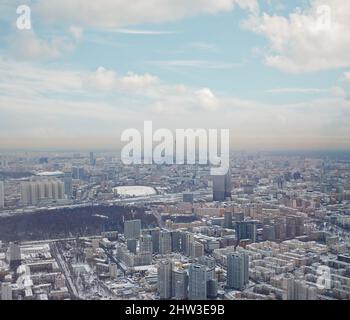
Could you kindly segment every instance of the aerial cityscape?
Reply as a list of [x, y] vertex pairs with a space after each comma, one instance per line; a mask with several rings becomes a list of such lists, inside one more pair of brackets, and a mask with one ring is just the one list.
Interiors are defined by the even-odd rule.
[[350, 153], [333, 152], [257, 153], [236, 152], [232, 155], [230, 169], [226, 176], [210, 176], [209, 166], [162, 165], [123, 165], [114, 153], [60, 153], [18, 152], [1, 156], [1, 176], [4, 181], [0, 185], [1, 222], [0, 269], [2, 299], [133, 299], [142, 300], [171, 299], [184, 300], [229, 299], [326, 300], [350, 298]]
[[220, 314], [220, 303], [246, 300], [315, 301], [350, 300], [350, 2], [339, 0], [146, 0], [139, 1], [109, 0], [2, 0], [0, 7], [0, 300], [67, 300], [180, 301], [205, 301], [216, 308], [212, 313]]

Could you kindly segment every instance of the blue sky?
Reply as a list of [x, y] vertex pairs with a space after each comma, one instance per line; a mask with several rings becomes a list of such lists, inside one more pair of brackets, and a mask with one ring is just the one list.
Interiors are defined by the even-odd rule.
[[[131, 127], [142, 127], [144, 120], [153, 120], [155, 127], [180, 128], [230, 128], [233, 147], [242, 148], [292, 149], [307, 148], [350, 148], [350, 97], [350, 4], [340, 0], [281, 1], [277, 0], [189, 0], [145, 0], [132, 2], [123, 0], [101, 0], [98, 7], [93, 0], [5, 1], [0, 3], [0, 108], [2, 115], [0, 122], [0, 148], [17, 147], [110, 147], [118, 145], [121, 131]], [[31, 10], [32, 29], [18, 31], [16, 8], [21, 4], [27, 4]]]

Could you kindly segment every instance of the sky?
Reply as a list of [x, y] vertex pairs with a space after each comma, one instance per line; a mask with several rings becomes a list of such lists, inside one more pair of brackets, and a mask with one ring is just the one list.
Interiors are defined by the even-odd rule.
[[[183, 129], [191, 128], [230, 129], [232, 149], [350, 149], [350, 1], [336, 0], [149, 0], [31, 0], [0, 0], [0, 149], [27, 148], [59, 148], [74, 149], [119, 147], [121, 134], [125, 129], [136, 128], [142, 130], [144, 121], [153, 121], [154, 128]], [[22, 14], [16, 12], [19, 5], [27, 5], [31, 11], [31, 29], [18, 29], [17, 20]]]

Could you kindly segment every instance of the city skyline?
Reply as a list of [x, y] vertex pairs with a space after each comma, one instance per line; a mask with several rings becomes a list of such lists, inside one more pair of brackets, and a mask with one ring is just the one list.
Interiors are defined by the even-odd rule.
[[211, 165], [153, 164], [125, 165], [118, 157], [118, 153], [86, 152], [36, 152], [0, 153], [0, 300], [120, 300], [124, 301], [151, 300], [155, 303], [161, 300], [181, 300], [187, 303], [199, 299], [208, 303], [244, 300], [350, 300], [349, 280], [350, 258], [349, 251], [350, 229], [350, 153], [336, 152], [291, 152], [233, 153], [228, 173], [224, 176], [211, 175]]
[[[281, 1], [229, 0], [216, 1], [202, 0], [175, 2], [154, 0], [136, 4], [129, 4], [123, 1], [102, 1], [100, 8], [93, 7], [93, 1], [85, 1], [83, 8], [75, 1], [52, 1], [49, 5], [43, 1], [3, 1], [0, 6], [0, 108], [2, 115], [0, 122], [0, 149], [106, 149], [121, 148], [120, 135], [127, 128], [141, 129], [144, 121], [152, 120], [156, 128], [228, 128], [231, 132], [231, 149], [268, 150], [323, 149], [350, 150], [350, 101], [349, 97], [350, 79], [349, 29], [350, 5], [339, 0]], [[18, 5], [26, 4], [31, 10], [31, 30], [19, 30], [16, 25]]]

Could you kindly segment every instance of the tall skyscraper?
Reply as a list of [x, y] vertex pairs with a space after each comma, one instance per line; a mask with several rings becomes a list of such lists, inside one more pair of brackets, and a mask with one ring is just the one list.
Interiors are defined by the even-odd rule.
[[162, 254], [170, 254], [172, 251], [172, 243], [171, 232], [162, 230], [159, 235], [159, 253]]
[[124, 222], [124, 235], [126, 239], [139, 239], [141, 234], [141, 220], [129, 220]]
[[296, 236], [300, 236], [304, 235], [304, 218], [301, 216], [296, 216]]
[[294, 216], [287, 216], [286, 219], [286, 238], [289, 239], [294, 239], [296, 236], [296, 217]]
[[205, 265], [207, 268], [207, 280], [212, 279], [217, 279], [215, 268], [216, 267], [216, 263], [215, 258], [208, 256], [203, 256], [198, 259], [198, 261], [199, 263]]
[[192, 246], [193, 240], [193, 234], [188, 232], [182, 232], [181, 239], [181, 249], [185, 256], [191, 256]]
[[180, 252], [181, 250], [181, 232], [177, 230], [171, 232], [172, 244], [172, 251], [176, 252]]
[[186, 270], [182, 270], [174, 269], [172, 272], [172, 295], [175, 299], [179, 300], [183, 300], [187, 299], [188, 295], [188, 274]]
[[96, 160], [95, 159], [93, 151], [92, 153], [91, 151], [89, 157], [90, 155], [90, 165], [93, 166], [96, 164]]
[[172, 276], [173, 264], [171, 260], [167, 259], [168, 260], [163, 260], [159, 262], [158, 267], [158, 290], [160, 297], [160, 299], [170, 299], [172, 296]]
[[227, 255], [227, 287], [237, 290], [243, 290], [249, 281], [249, 255], [245, 252], [237, 252]]
[[207, 298], [207, 273], [206, 266], [198, 264], [191, 264], [189, 270], [189, 294], [188, 298], [191, 300], [206, 300]]
[[237, 222], [236, 225], [236, 233], [237, 239], [238, 241], [243, 240], [250, 239], [252, 243], [256, 242], [256, 235], [257, 231], [256, 224], [258, 222], [251, 220], [253, 221], [245, 221]]
[[156, 228], [151, 231], [152, 242], [153, 252], [154, 253], [156, 254], [159, 253], [159, 239], [160, 229], [158, 228]]
[[136, 254], [137, 248], [137, 240], [135, 239], [127, 239], [127, 249], [132, 253]]
[[72, 172], [68, 172], [68, 171], [64, 173], [64, 191], [67, 196], [68, 199], [71, 199], [72, 197]]
[[209, 279], [207, 282], [207, 292], [208, 298], [209, 298], [213, 299], [217, 297], [218, 293], [218, 281], [215, 279]]
[[4, 197], [5, 199], [4, 190], [4, 182], [2, 181], [0, 181], [0, 209], [4, 208], [5, 204]]
[[281, 217], [283, 218], [276, 218], [274, 221], [275, 233], [275, 237], [276, 241], [284, 241], [286, 238], [286, 225], [285, 218]]
[[17, 268], [21, 263], [21, 251], [20, 247], [17, 243], [11, 242], [9, 245], [8, 252], [7, 250], [6, 256], [11, 268]]
[[142, 235], [140, 239], [140, 252], [144, 253], [146, 253], [144, 252], [153, 253], [152, 236], [150, 235]]
[[225, 212], [224, 215], [224, 227], [230, 229], [232, 229], [233, 225], [233, 221], [232, 223], [233, 217], [233, 213], [229, 211], [230, 212]]
[[226, 198], [230, 198], [231, 196], [232, 187], [231, 174], [231, 170], [229, 169], [226, 175], [221, 175], [213, 176], [213, 201], [225, 201]]

